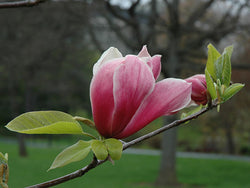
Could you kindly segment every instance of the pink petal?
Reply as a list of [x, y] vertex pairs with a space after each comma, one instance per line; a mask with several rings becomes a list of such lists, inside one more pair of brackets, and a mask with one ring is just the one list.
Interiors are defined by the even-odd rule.
[[138, 57], [144, 61], [144, 62], [148, 64], [150, 68], [151, 68], [154, 75], [155, 80], [157, 80], [158, 76], [160, 75], [161, 69], [161, 55], [156, 55], [152, 57], [150, 55], [148, 52], [147, 47], [145, 44], [142, 49], [139, 53], [137, 57]]
[[138, 57], [142, 59], [143, 61], [149, 65], [152, 70], [152, 71], [154, 75], [155, 80], [157, 79], [160, 73], [161, 69], [161, 55], [156, 55], [152, 57], [150, 55], [148, 52], [146, 45], [145, 44], [140, 52], [139, 51]]
[[112, 130], [113, 136], [119, 133], [124, 129], [131, 119], [142, 102], [144, 98], [152, 92], [155, 84], [155, 80], [153, 76], [152, 72], [149, 67], [142, 61], [138, 57], [129, 55], [131, 56], [126, 56], [124, 64], [120, 65], [118, 69], [115, 71], [114, 78], [114, 91], [113, 89], [115, 106], [113, 115]]
[[204, 96], [202, 95], [206, 94], [206, 89], [202, 83], [198, 80], [197, 81], [193, 81], [192, 84], [192, 96], [195, 96], [193, 97], [198, 96]]
[[152, 121], [161, 116], [165, 115], [169, 115], [184, 108], [190, 103], [191, 99], [191, 93], [192, 89], [191, 84], [183, 80], [179, 79], [168, 78], [161, 81], [156, 84], [154, 90], [145, 100], [141, 105], [135, 114], [133, 118], [126, 127], [120, 134], [115, 137], [118, 138], [123, 138], [133, 134], [144, 127]]
[[190, 77], [186, 79], [185, 80], [190, 83], [192, 83], [192, 94], [191, 96], [193, 101], [197, 104], [201, 104], [205, 105], [207, 102], [207, 92], [206, 94], [207, 89], [205, 77], [206, 76], [202, 74], [198, 74], [200, 75], [197, 75]]
[[112, 121], [112, 117], [114, 108], [113, 89], [113, 78], [115, 69], [123, 62], [119, 61], [113, 61], [111, 62], [103, 65], [97, 73], [93, 76], [90, 87], [90, 94], [92, 109], [93, 116], [95, 124], [100, 134], [104, 136], [109, 134], [110, 125]]
[[161, 55], [156, 55], [154, 56], [148, 60], [147, 64], [149, 65], [152, 70], [152, 71], [154, 75], [155, 80], [157, 80], [158, 76], [160, 75], [161, 69]]
[[107, 62], [116, 58], [120, 58], [124, 57], [122, 55], [117, 48], [111, 47], [109, 49], [105, 51], [94, 66], [93, 69], [93, 74], [97, 74], [96, 73], [100, 68], [103, 65]]
[[148, 52], [146, 45], [144, 45], [142, 49], [137, 56], [137, 57], [142, 58], [146, 58], [144, 57], [149, 58], [151, 57], [149, 53]]
[[185, 80], [189, 82], [192, 82], [193, 79], [197, 79], [198, 80], [206, 87], [207, 83], [206, 85], [206, 79], [204, 74], [199, 74], [192, 76], [186, 79]]

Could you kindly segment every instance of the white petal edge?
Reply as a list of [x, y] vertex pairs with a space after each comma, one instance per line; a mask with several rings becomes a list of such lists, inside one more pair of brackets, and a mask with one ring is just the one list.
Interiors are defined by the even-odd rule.
[[118, 58], [122, 58], [123, 57], [121, 53], [117, 48], [111, 47], [105, 51], [101, 56], [98, 61], [94, 64], [93, 71], [93, 75], [95, 75], [98, 70], [99, 70], [101, 66], [110, 60]]

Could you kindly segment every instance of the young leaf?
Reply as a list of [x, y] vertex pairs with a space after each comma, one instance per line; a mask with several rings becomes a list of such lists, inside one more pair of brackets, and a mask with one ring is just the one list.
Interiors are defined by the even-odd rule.
[[207, 89], [210, 95], [213, 100], [217, 98], [216, 90], [214, 84], [214, 83], [209, 72], [208, 73], [207, 67], [205, 70], [205, 74], [207, 86]]
[[2, 152], [0, 152], [0, 165], [2, 163], [6, 163], [7, 165], [8, 161], [8, 153], [4, 153], [6, 154], [4, 156]]
[[214, 64], [215, 62], [221, 55], [212, 44], [209, 44], [208, 47], [208, 58], [206, 66], [207, 71], [210, 73], [211, 77], [215, 80], [217, 79], [216, 77], [215, 66]]
[[214, 80], [218, 80], [218, 78], [221, 82], [222, 78], [223, 66], [225, 58], [225, 54], [221, 55], [214, 63], [215, 71], [216, 78], [214, 78]]
[[121, 142], [121, 141], [118, 140], [113, 138], [109, 138], [111, 139], [107, 139], [104, 141], [106, 146], [108, 150], [109, 156], [110, 154], [111, 159], [115, 160], [119, 160], [120, 159], [122, 154], [123, 146]]
[[232, 55], [233, 49], [233, 45], [232, 45], [230, 46], [229, 46], [225, 48], [223, 53], [227, 53], [229, 57], [230, 60]]
[[223, 68], [222, 73], [222, 84], [226, 86], [227, 88], [230, 84], [231, 78], [231, 62], [230, 57], [231, 55], [227, 53], [224, 56]]
[[96, 130], [96, 128], [94, 122], [89, 119], [77, 116], [75, 116], [74, 119], [80, 122], [81, 122], [86, 125], [90, 127], [91, 128]]
[[108, 156], [108, 152], [106, 147], [103, 141], [97, 140], [93, 140], [91, 144], [92, 151], [93, 151], [97, 159], [101, 160], [105, 160]]
[[84, 141], [80, 140], [75, 144], [65, 149], [56, 157], [51, 166], [49, 169], [49, 170], [64, 166], [70, 163], [82, 160], [87, 156], [91, 149], [91, 142], [89, 141]]
[[225, 48], [223, 54], [215, 61], [214, 65], [215, 67], [216, 79], [219, 79], [221, 81], [222, 85], [224, 85], [228, 87], [230, 83], [231, 79], [231, 61], [230, 61], [233, 49], [233, 46], [228, 46], [230, 47]]
[[202, 109], [202, 105], [197, 106], [199, 107], [196, 106], [196, 107], [192, 109], [187, 112], [181, 114], [181, 119], [183, 119], [198, 112]]
[[9, 130], [21, 133], [32, 134], [83, 134], [83, 131], [79, 123], [70, 115], [66, 113], [58, 111], [33, 111], [35, 112], [31, 112], [25, 113], [17, 117], [13, 120], [7, 124], [6, 128], [10, 129]]
[[244, 86], [244, 84], [236, 83], [237, 84], [233, 84], [227, 88], [226, 89], [222, 97], [223, 98], [223, 102], [227, 101], [228, 100], [234, 95], [241, 90]]

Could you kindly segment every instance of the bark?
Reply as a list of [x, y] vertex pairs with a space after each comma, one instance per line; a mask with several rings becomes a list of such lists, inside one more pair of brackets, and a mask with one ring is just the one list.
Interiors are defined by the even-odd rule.
[[227, 140], [227, 144], [226, 149], [227, 147], [227, 152], [230, 154], [235, 154], [235, 146], [233, 136], [233, 129], [232, 124], [228, 121], [224, 122], [226, 123], [225, 126], [226, 124], [225, 128], [225, 132]]
[[[11, 98], [11, 103], [10, 105], [12, 114], [11, 115], [14, 119], [17, 115], [18, 113], [18, 108], [15, 95], [15, 90], [12, 84], [12, 80], [10, 80], [9, 83], [9, 87]], [[19, 150], [19, 156], [24, 157], [26, 157], [28, 155], [25, 143], [25, 136], [22, 134], [18, 133], [17, 135]]]
[[[15, 118], [19, 113], [19, 105], [17, 101], [17, 93], [16, 88], [14, 75], [16, 74], [10, 74], [8, 82], [8, 88], [11, 100], [10, 99], [10, 104], [11, 114], [12, 118]], [[25, 143], [25, 139], [23, 134], [19, 134], [18, 132], [17, 136], [19, 148], [19, 156], [24, 157], [28, 155]], [[8, 68], [8, 72], [12, 73], [15, 69], [12, 67], [12, 63], [10, 61]]]
[[[162, 151], [160, 169], [158, 177], [156, 183], [157, 186], [173, 186], [178, 185], [178, 183], [176, 171], [176, 156], [177, 136], [177, 127], [172, 129], [171, 129], [163, 133], [162, 144]], [[174, 121], [176, 116], [171, 117], [165, 119], [167, 124], [173, 121]]]
[[[176, 158], [177, 136], [177, 128], [175, 128], [170, 130], [163, 133], [162, 144], [162, 154], [159, 174], [156, 183], [156, 185], [161, 186], [174, 186], [179, 184], [177, 179], [176, 168]], [[178, 34], [176, 31], [172, 36], [171, 45], [171, 49], [169, 49], [169, 54], [170, 54], [166, 65], [166, 62], [164, 65], [166, 72], [169, 75], [163, 75], [166, 77], [176, 77], [178, 74], [178, 65], [179, 63], [177, 51], [178, 49]], [[173, 115], [165, 118], [165, 123], [169, 123], [177, 119], [177, 115]]]
[[25, 135], [23, 134], [18, 133], [18, 138], [19, 152], [19, 156], [24, 157], [28, 156], [28, 155], [25, 142]]

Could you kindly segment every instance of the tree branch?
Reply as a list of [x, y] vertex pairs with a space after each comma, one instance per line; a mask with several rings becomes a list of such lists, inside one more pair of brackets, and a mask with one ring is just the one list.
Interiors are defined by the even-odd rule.
[[193, 12], [188, 19], [187, 24], [186, 22], [186, 27], [189, 27], [195, 23], [195, 21], [196, 21], [202, 17], [203, 17], [203, 16], [206, 12], [207, 9], [213, 4], [214, 0], [210, 0], [204, 3], [195, 10]]
[[[218, 42], [221, 38], [226, 36], [228, 34], [236, 31], [238, 26], [238, 22], [240, 18], [241, 13], [243, 8], [250, 6], [247, 0], [246, 2], [241, 4], [237, 4], [239, 7], [234, 14], [235, 15], [232, 15], [232, 11], [230, 6], [228, 9], [219, 21], [213, 26], [211, 26], [209, 30], [205, 31], [200, 31], [200, 35], [197, 36], [196, 39], [193, 40], [187, 43], [187, 46], [189, 46], [189, 49], [198, 48], [202, 43], [205, 39], [210, 39], [216, 42]], [[235, 4], [232, 5], [235, 6]]]
[[156, 0], [152, 0], [151, 3], [151, 13], [149, 17], [148, 27], [149, 31], [147, 33], [143, 42], [144, 44], [148, 44], [151, 39], [154, 43], [156, 41], [154, 41], [156, 38], [156, 23], [157, 21], [155, 20], [159, 19], [159, 16], [157, 12], [157, 4]]
[[133, 29], [133, 34], [136, 36], [133, 38], [137, 39], [137, 45], [138, 47], [142, 45], [143, 45], [142, 36], [143, 36], [141, 31], [138, 17], [136, 13], [136, 9], [139, 4], [140, 4], [140, 0], [136, 0], [128, 9], [124, 9], [117, 6], [113, 5], [108, 1], [106, 1], [106, 5], [107, 9], [109, 12], [110, 13], [119, 20], [124, 22], [125, 23]]
[[[206, 112], [210, 110], [218, 105], [217, 103], [213, 103], [212, 105], [207, 107], [196, 113], [180, 120], [177, 120], [156, 130], [152, 132], [137, 138], [127, 143], [126, 143], [122, 141], [123, 145], [123, 150], [125, 150], [130, 147], [149, 138], [150, 138], [163, 132], [174, 127], [176, 127], [191, 120], [195, 119]], [[25, 188], [42, 188], [51, 187], [62, 183], [82, 176], [88, 172], [90, 170], [102, 164], [107, 161], [108, 161], [109, 157], [105, 160], [100, 161], [95, 158], [97, 157], [94, 157], [91, 163], [81, 169], [69, 174], [40, 184], [34, 185]]]
[[124, 144], [123, 146], [123, 150], [124, 150], [134, 145], [143, 141], [159, 134], [167, 130], [178, 126], [184, 123], [197, 118], [198, 117], [208, 111], [218, 105], [216, 104], [214, 104], [210, 107], [205, 108], [198, 112], [185, 118], [178, 120], [175, 121], [156, 130], [152, 132], [135, 139], [129, 142]]
[[88, 25], [87, 29], [92, 41], [93, 41], [93, 43], [99, 52], [101, 53], [105, 50], [102, 48], [102, 46], [100, 42], [97, 38], [96, 33], [95, 35], [95, 30], [92, 25], [92, 23], [90, 23], [90, 19], [88, 19]]
[[130, 39], [126, 36], [125, 35], [122, 31], [121, 28], [118, 27], [112, 20], [108, 15], [104, 14], [104, 16], [106, 20], [110, 27], [114, 32], [127, 47], [133, 50], [137, 50], [137, 45], [133, 42], [135, 41], [128, 40]]
[[95, 158], [97, 157], [94, 157], [91, 163], [83, 168], [76, 171], [67, 175], [54, 179], [43, 183], [27, 187], [28, 188], [42, 188], [54, 186], [62, 183], [73, 179], [82, 176], [90, 170], [101, 164], [105, 162], [107, 160], [99, 161]]
[[129, 8], [128, 10], [126, 9], [122, 9], [116, 6], [111, 5], [109, 1], [106, 1], [106, 7], [109, 12], [115, 17], [118, 19], [123, 21], [129, 25], [133, 25], [134, 23], [134, 21], [128, 17], [128, 14], [127, 16], [121, 13], [129, 12]]
[[20, 1], [6, 2], [0, 2], [0, 8], [14, 8], [21, 7], [34, 6], [39, 4], [45, 1], [46, 0], [22, 0], [24, 1]]
[[179, 0], [175, 0], [171, 2], [171, 3], [166, 0], [165, 2], [166, 2], [167, 7], [170, 20], [171, 25], [170, 23], [169, 29], [173, 32], [171, 33], [173, 33], [177, 35], [178, 33], [175, 31], [179, 31], [179, 25], [180, 27], [179, 20]]
[[131, 16], [132, 18], [134, 15], [136, 7], [140, 4], [140, 0], [137, 0], [133, 3], [132, 3], [131, 7], [128, 9], [129, 13]]

